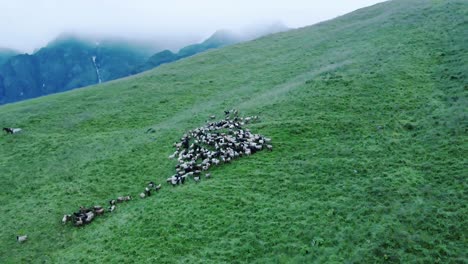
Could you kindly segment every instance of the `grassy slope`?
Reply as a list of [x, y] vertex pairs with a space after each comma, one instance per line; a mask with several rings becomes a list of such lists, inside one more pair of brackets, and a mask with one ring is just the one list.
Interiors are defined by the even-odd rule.
[[[93, 87], [0, 107], [0, 123], [25, 128], [24, 134], [0, 137], [0, 222], [0, 263], [55, 261], [63, 263], [73, 261], [139, 262], [146, 261], [201, 263], [272, 262], [407, 262], [417, 260], [432, 262], [465, 262], [467, 243], [466, 146], [467, 64], [467, 5], [465, 1], [400, 1], [377, 5], [325, 23], [210, 52], [158, 68], [145, 74]], [[173, 150], [171, 145], [187, 130], [202, 125], [209, 114], [221, 116], [222, 110], [234, 107], [246, 114], [260, 115], [263, 122], [249, 126], [254, 131], [273, 138], [274, 151], [261, 153], [212, 170], [214, 178], [198, 184], [191, 182], [180, 188], [165, 186], [157, 196], [124, 204], [112, 215], [108, 215], [81, 229], [60, 225], [61, 216], [83, 204], [103, 203], [113, 196], [138, 193], [150, 178], [160, 182], [173, 173], [173, 162], [166, 158]], [[14, 239], [17, 233], [27, 233], [31, 240], [20, 246]], [[158, 131], [154, 134], [144, 134], [150, 126]]]

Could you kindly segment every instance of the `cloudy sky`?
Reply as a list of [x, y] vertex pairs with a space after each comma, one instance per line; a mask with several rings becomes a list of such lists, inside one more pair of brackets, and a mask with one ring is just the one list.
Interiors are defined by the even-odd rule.
[[18, 50], [28, 52], [45, 45], [62, 32], [72, 32], [80, 34], [125, 37], [135, 39], [155, 39], [160, 38], [184, 40], [188, 42], [199, 41], [205, 38], [218, 29], [226, 29], [237, 30], [254, 25], [280, 21], [289, 27], [294, 28], [309, 25], [341, 15], [357, 9], [384, 1], [382, 0], [231, 0], [81, 0], [0, 0], [0, 47], [14, 48]]

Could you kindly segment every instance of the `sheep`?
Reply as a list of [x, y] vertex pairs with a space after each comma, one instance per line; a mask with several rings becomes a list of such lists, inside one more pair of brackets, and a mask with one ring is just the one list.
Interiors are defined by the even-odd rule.
[[177, 174], [176, 174], [172, 176], [168, 178], [167, 178], [166, 182], [168, 183], [172, 183], [174, 179], [179, 175]]
[[65, 214], [62, 219], [62, 223], [65, 224], [72, 219], [72, 216], [68, 214]]
[[172, 186], [176, 186], [179, 182], [179, 176], [175, 177], [174, 176], [171, 180], [171, 182]]
[[161, 188], [161, 184], [160, 184], [154, 187], [155, 192], [156, 191], [159, 191]]
[[123, 197], [118, 197], [117, 200], [118, 203], [122, 203], [122, 202], [131, 200], [131, 196], [121, 196]]
[[23, 243], [23, 242], [27, 241], [28, 237], [27, 235], [23, 235], [21, 236], [17, 236], [17, 240], [19, 243]]
[[193, 180], [194, 179], [195, 180], [195, 182], [199, 182], [201, 178], [199, 177], [201, 176], [198, 175], [194, 176]]
[[94, 209], [94, 213], [97, 215], [101, 215], [104, 214], [104, 208], [100, 206], [94, 206], [93, 209]]
[[114, 204], [109, 207], [109, 211], [112, 212], [116, 209], [116, 205]]
[[147, 197], [151, 196], [151, 190], [147, 187], [146, 187], [144, 192], [146, 196], [149, 196]]
[[205, 178], [211, 178], [211, 174], [210, 173], [206, 173], [205, 176]]
[[142, 199], [146, 197], [145, 192], [144, 194], [143, 192], [139, 194], [140, 198], [142, 198]]
[[77, 219], [76, 217], [75, 223], [74, 221], [75, 226], [80, 226], [84, 224], [84, 222], [83, 218], [79, 217]]
[[272, 151], [272, 147], [273, 149], [272, 145], [266, 145], [266, 148], [270, 151]]
[[94, 219], [95, 215], [91, 210], [90, 212], [86, 213], [85, 223], [89, 223]]
[[20, 132], [23, 130], [20, 128], [3, 128], [3, 132], [4, 131], [8, 134], [15, 134]]
[[116, 200], [114, 199], [109, 201], [110, 206], [115, 205], [116, 204]]

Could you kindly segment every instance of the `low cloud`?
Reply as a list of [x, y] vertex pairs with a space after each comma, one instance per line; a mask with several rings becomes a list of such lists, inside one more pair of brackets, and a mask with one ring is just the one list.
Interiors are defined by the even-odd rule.
[[103, 0], [99, 1], [91, 0], [70, 1], [56, 0], [0, 0], [0, 9], [3, 13], [0, 17], [0, 47], [14, 48], [22, 51], [31, 52], [35, 49], [43, 46], [63, 32], [72, 32], [79, 34], [118, 37], [141, 40], [174, 43], [180, 46], [202, 40], [218, 29], [226, 29], [237, 30], [259, 24], [280, 21], [289, 27], [295, 28], [309, 25], [347, 13], [356, 9], [377, 3], [384, 0], [331, 0], [327, 1], [317, 0], [301, 0], [275, 1], [259, 0], [255, 1], [245, 0], [227, 1], [205, 0], [194, 1], [182, 0], [165, 1], [143, 0]]

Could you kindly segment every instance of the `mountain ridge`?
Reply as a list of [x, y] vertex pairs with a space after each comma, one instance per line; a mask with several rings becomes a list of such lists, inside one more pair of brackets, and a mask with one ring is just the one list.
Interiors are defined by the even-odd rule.
[[[29, 55], [32, 60], [26, 60], [21, 56], [15, 59], [16, 54], [4, 52], [4, 57], [0, 52], [0, 63], [3, 57], [4, 62], [0, 64], [0, 104], [7, 103], [64, 91], [125, 77], [156, 67], [164, 63], [169, 63], [207, 50], [237, 43], [248, 39], [239, 34], [235, 35], [227, 31], [220, 30], [201, 43], [187, 46], [175, 54], [168, 50], [163, 50], [162, 52], [154, 53], [158, 48], [147, 43], [132, 42], [128, 40], [116, 38], [102, 39], [94, 37], [63, 33], [53, 40], [45, 47], [40, 49]], [[277, 32], [287, 28], [276, 25], [263, 28], [256, 36]], [[31, 76], [32, 72], [38, 76]]]

